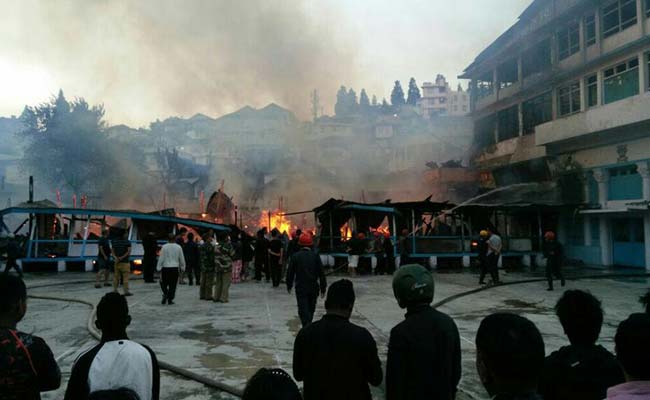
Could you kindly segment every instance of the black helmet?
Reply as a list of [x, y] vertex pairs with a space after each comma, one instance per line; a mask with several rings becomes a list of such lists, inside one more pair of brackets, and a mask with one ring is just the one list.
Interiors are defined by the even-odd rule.
[[399, 268], [393, 279], [393, 291], [400, 307], [405, 308], [412, 305], [426, 303], [428, 304], [432, 302], [434, 293], [434, 284], [432, 276], [430, 272], [420, 265], [416, 264], [410, 264]]

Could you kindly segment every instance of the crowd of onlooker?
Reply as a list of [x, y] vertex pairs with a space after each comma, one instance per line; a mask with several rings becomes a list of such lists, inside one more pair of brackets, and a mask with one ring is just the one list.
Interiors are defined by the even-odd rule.
[[[342, 279], [329, 286], [325, 303], [326, 314], [320, 319], [303, 327], [295, 338], [293, 358], [293, 377], [284, 370], [262, 368], [249, 379], [243, 393], [244, 400], [353, 399], [372, 400], [370, 385], [379, 386], [385, 379], [386, 399], [455, 399], [461, 377], [460, 331], [451, 317], [431, 307], [434, 291], [433, 275], [420, 265], [406, 265], [397, 271], [393, 280], [393, 291], [398, 304], [407, 311], [404, 319], [391, 330], [384, 373], [375, 341], [370, 331], [350, 321], [355, 302], [354, 286], [350, 280]], [[475, 338], [477, 371], [482, 384], [493, 400], [529, 400], [594, 399], [631, 400], [650, 399], [650, 292], [640, 300], [646, 305], [646, 313], [633, 313], [618, 325], [614, 339], [615, 355], [597, 343], [604, 320], [601, 302], [589, 292], [569, 289], [558, 300], [555, 311], [569, 343], [546, 357], [544, 340], [536, 325], [525, 317], [509, 313], [496, 313], [486, 316], [480, 323]], [[126, 330], [131, 321], [126, 296], [113, 292], [103, 296], [97, 307], [95, 324], [102, 334], [100, 343], [82, 353], [72, 367], [65, 394], [65, 400], [156, 400], [160, 398], [160, 373], [156, 355], [151, 349], [128, 338]], [[43, 339], [16, 329], [27, 310], [27, 292], [23, 280], [18, 276], [2, 274], [0, 278], [0, 399], [13, 400], [40, 399], [40, 392], [57, 389], [61, 383], [61, 372], [50, 349]], [[303, 391], [299, 390], [295, 381], [303, 382]]]

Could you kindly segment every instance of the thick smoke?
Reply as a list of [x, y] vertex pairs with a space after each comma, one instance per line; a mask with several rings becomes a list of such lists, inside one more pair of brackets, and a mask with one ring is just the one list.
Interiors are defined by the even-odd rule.
[[[342, 28], [342, 21], [324, 2], [318, 2], [318, 10], [308, 8], [307, 0], [210, 0], [176, 1], [172, 0], [112, 1], [69, 0], [52, 2], [27, 0], [3, 5], [0, 32], [8, 54], [13, 54], [26, 66], [47, 65], [50, 77], [68, 93], [84, 95], [91, 103], [105, 102], [109, 122], [142, 125], [158, 117], [169, 115], [189, 116], [199, 112], [209, 115], [219, 115], [249, 104], [257, 107], [276, 102], [296, 112], [301, 118], [309, 115], [309, 91], [317, 87], [322, 93], [334, 93], [340, 82], [353, 81], [356, 76], [354, 43]], [[310, 15], [318, 11], [318, 19]]]

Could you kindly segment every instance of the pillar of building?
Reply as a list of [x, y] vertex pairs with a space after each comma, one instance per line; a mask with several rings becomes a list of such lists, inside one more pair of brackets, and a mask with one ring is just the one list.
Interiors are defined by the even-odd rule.
[[[648, 79], [647, 81], [648, 73], [648, 63], [646, 59], [647, 53], [641, 52], [638, 54], [639, 60], [639, 66], [640, 70], [639, 79], [639, 93], [644, 94], [648, 88]], [[643, 26], [645, 24], [640, 24]]]
[[602, 208], [607, 208], [608, 190], [608, 186], [609, 176], [607, 172], [601, 168], [593, 170], [593, 174], [594, 178], [598, 184], [598, 188], [599, 202]]
[[585, 215], [583, 221], [584, 243], [584, 245], [588, 247], [592, 245], [591, 232], [592, 218], [589, 216]]
[[571, 223], [570, 218], [567, 218], [562, 215], [561, 214], [558, 223], [556, 232], [557, 240], [561, 243], [567, 243], [567, 229], [566, 224], [568, 219], [569, 219], [568, 223]]
[[432, 269], [436, 269], [437, 267], [437, 256], [430, 256], [429, 259], [429, 265]]
[[93, 264], [93, 260], [91, 260], [87, 259], [86, 261], [85, 259], [85, 270], [86, 272], [90, 272], [93, 271], [94, 267]]
[[650, 271], [650, 212], [646, 211], [644, 218], [644, 235], [645, 257], [645, 263], [646, 271]]
[[590, 172], [585, 172], [582, 174], [583, 190], [583, 202], [589, 205], [592, 201], [590, 194], [590, 187], [589, 182], [591, 177]]
[[610, 237], [610, 233], [609, 220], [605, 216], [601, 215], [599, 219], [600, 240], [601, 258], [601, 265], [608, 266], [612, 264], [612, 243]]
[[66, 267], [66, 262], [62, 260], [58, 260], [57, 263], [57, 271], [60, 272], [66, 272], [67, 266]]
[[650, 167], [647, 161], [637, 162], [637, 170], [639, 174], [642, 178], [643, 191], [643, 200], [650, 200]]
[[469, 255], [467, 255], [462, 257], [462, 266], [466, 268], [471, 266], [471, 259]]

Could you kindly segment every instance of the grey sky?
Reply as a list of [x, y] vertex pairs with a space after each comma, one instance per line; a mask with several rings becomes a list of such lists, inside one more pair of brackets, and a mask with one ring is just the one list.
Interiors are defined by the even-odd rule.
[[38, 104], [62, 87], [68, 97], [84, 97], [91, 103], [104, 103], [110, 124], [124, 123], [145, 127], [150, 121], [172, 115], [190, 116], [197, 112], [217, 116], [248, 104], [259, 107], [273, 101], [292, 109], [304, 118], [308, 117], [310, 89], [319, 89], [326, 113], [331, 113], [336, 89], [341, 84], [360, 90], [364, 86], [370, 95], [389, 98], [394, 79], [406, 84], [412, 75], [419, 84], [442, 72], [455, 85], [457, 76], [479, 52], [512, 24], [532, 0], [310, 0], [248, 0], [240, 2], [225, 0], [162, 1], [150, 0], [137, 2], [65, 0], [54, 2], [44, 0], [0, 1], [0, 89], [0, 115], [19, 114], [25, 104]]

